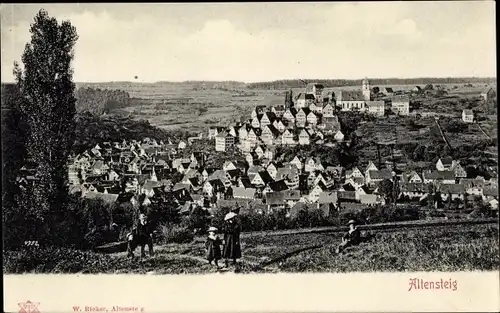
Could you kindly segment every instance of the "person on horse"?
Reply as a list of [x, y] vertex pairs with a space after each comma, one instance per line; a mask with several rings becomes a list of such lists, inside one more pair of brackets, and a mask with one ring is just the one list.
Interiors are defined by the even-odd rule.
[[348, 232], [346, 232], [342, 238], [342, 242], [339, 245], [336, 250], [336, 254], [341, 252], [349, 246], [351, 246], [359, 244], [361, 240], [361, 236], [360, 231], [356, 226], [356, 222], [354, 220], [350, 220], [348, 223], [349, 228]]
[[150, 256], [153, 256], [153, 237], [152, 239], [153, 230], [152, 223], [148, 221], [146, 215], [143, 213], [139, 213], [139, 220], [136, 226], [127, 236], [128, 243], [127, 248], [128, 256], [134, 259], [134, 251], [139, 245], [141, 248], [141, 258], [145, 256], [145, 246], [148, 245], [148, 249]]

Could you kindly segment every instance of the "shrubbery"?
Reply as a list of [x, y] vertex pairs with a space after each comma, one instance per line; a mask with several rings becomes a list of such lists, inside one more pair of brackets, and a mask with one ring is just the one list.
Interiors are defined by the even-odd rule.
[[160, 225], [161, 229], [162, 238], [159, 240], [164, 243], [189, 243], [193, 241], [194, 237], [194, 232], [188, 228], [177, 225], [168, 224]]

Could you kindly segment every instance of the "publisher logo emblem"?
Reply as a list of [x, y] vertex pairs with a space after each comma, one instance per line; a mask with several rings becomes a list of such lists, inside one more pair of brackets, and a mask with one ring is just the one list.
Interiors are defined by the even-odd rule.
[[38, 307], [40, 303], [32, 302], [28, 300], [29, 301], [17, 303], [21, 308], [19, 312], [20, 313], [40, 313], [40, 311], [38, 309]]

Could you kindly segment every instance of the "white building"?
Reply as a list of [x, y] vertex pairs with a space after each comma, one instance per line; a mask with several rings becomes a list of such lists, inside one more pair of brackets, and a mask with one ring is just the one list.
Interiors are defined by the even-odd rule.
[[474, 112], [470, 109], [464, 109], [462, 113], [462, 120], [467, 123], [473, 123], [474, 121]]
[[234, 146], [234, 137], [226, 132], [223, 132], [218, 134], [215, 138], [215, 150], [218, 151], [227, 151], [233, 144]]

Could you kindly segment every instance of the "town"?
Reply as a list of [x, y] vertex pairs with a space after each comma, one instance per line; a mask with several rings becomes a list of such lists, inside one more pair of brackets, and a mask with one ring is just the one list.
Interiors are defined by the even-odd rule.
[[[299, 211], [310, 208], [321, 210], [325, 217], [342, 212], [350, 211], [357, 212], [374, 205], [383, 205], [397, 193], [394, 200], [396, 204], [412, 203], [421, 205], [430, 203], [436, 210], [447, 203], [457, 209], [480, 199], [493, 210], [498, 210], [497, 178], [469, 177], [459, 162], [449, 157], [440, 158], [433, 167], [420, 172], [394, 169], [391, 163], [377, 164], [377, 160], [370, 161], [366, 168], [344, 168], [338, 164], [329, 164], [317, 157], [302, 158], [298, 156], [279, 162], [276, 153], [276, 146], [308, 146], [312, 144], [330, 146], [341, 143], [344, 138], [337, 114], [338, 111], [353, 111], [382, 118], [388, 109], [399, 115], [410, 115], [410, 95], [395, 92], [389, 87], [383, 91], [390, 96], [390, 108], [384, 100], [376, 100], [366, 78], [360, 90], [331, 93], [324, 97], [322, 84], [309, 83], [304, 91], [283, 105], [268, 107], [256, 106], [247, 119], [227, 127], [210, 127], [207, 134], [174, 143], [145, 138], [141, 141], [103, 142], [79, 155], [73, 156], [69, 161], [69, 174], [70, 193], [78, 194], [87, 199], [100, 199], [109, 204], [129, 202], [136, 206], [146, 206], [167, 196], [173, 197], [180, 213], [188, 216], [193, 208], [199, 207], [211, 213], [217, 208], [237, 206], [260, 213], [286, 210], [287, 217], [294, 217]], [[221, 168], [206, 167], [205, 161], [207, 156], [202, 152], [194, 152], [185, 156], [184, 150], [196, 140], [205, 140], [207, 144], [215, 145], [216, 154], [236, 147], [244, 157], [246, 161], [227, 159]], [[472, 110], [463, 110], [463, 122], [473, 122]], [[29, 182], [29, 169], [25, 169], [21, 184]]]
[[[305, 273], [494, 271], [498, 266], [498, 139], [497, 96], [492, 9], [490, 2], [429, 3], [399, 3], [313, 4], [272, 4], [190, 5], [146, 4], [125, 6], [89, 5], [39, 5], [7, 8], [2, 40], [2, 201], [5, 274], [216, 274], [215, 280], [234, 273]], [[201, 289], [231, 297], [213, 284]], [[116, 302], [117, 307], [138, 308], [142, 303]], [[25, 309], [36, 302], [14, 299]], [[236, 297], [249, 293], [231, 285]], [[111, 307], [104, 303], [95, 303], [97, 308]], [[86, 306], [73, 306], [74, 312]]]

